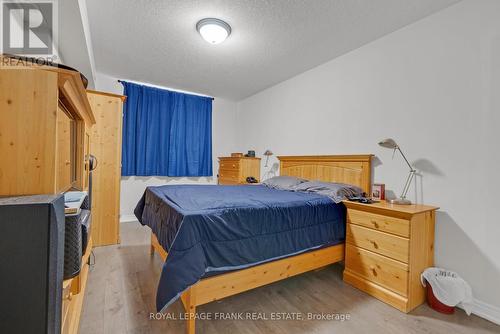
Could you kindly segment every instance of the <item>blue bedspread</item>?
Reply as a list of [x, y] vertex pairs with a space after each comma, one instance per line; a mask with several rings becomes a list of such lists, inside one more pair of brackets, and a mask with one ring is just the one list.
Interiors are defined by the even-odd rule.
[[178, 298], [182, 292], [197, 282], [204, 276], [214, 272], [239, 269], [304, 252], [309, 250], [339, 243], [345, 239], [345, 207], [341, 204], [336, 204], [326, 196], [308, 193], [277, 190], [258, 185], [252, 186], [177, 185], [148, 187], [138, 204], [134, 212], [141, 224], [151, 227], [164, 249], [168, 251], [168, 257], [163, 267], [158, 287], [156, 303], [158, 311], [162, 311]]

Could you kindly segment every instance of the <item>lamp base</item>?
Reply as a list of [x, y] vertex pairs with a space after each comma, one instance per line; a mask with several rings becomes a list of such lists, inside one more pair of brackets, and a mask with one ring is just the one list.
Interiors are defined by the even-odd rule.
[[410, 205], [413, 203], [409, 200], [400, 198], [395, 198], [397, 199], [393, 199], [389, 200], [389, 203], [399, 205]]

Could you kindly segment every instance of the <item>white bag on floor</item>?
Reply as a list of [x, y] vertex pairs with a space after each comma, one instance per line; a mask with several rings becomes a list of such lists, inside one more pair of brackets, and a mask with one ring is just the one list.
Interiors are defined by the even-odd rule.
[[424, 287], [426, 286], [426, 280], [431, 286], [435, 297], [442, 303], [448, 306], [453, 307], [460, 304], [468, 315], [471, 313], [473, 300], [472, 294], [472, 290], [469, 284], [465, 281], [455, 272], [435, 267], [429, 267], [421, 274], [421, 282]]

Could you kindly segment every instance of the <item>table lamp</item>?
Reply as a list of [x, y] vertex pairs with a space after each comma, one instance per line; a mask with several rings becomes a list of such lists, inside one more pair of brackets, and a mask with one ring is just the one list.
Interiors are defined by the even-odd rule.
[[397, 143], [393, 139], [389, 138], [383, 140], [378, 143], [381, 147], [393, 149], [394, 151], [398, 150], [408, 165], [410, 169], [410, 171], [405, 184], [400, 198], [392, 199], [388, 201], [392, 204], [408, 205], [412, 204], [410, 200], [406, 199], [407, 194], [411, 184], [412, 180], [416, 173], [416, 171], [411, 165], [405, 156]]
[[265, 165], [264, 167], [268, 167], [268, 164], [269, 158], [272, 154], [273, 156], [273, 152], [268, 149], [268, 151], [267, 149], [264, 153], [264, 156], [266, 156], [266, 160]]

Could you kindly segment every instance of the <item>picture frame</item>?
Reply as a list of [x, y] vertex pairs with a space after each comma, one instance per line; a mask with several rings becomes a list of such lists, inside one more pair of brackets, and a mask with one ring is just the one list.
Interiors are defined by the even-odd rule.
[[377, 200], [380, 201], [385, 199], [385, 184], [379, 183], [375, 183], [377, 184], [373, 184], [372, 189], [372, 196], [371, 196], [373, 200]]

